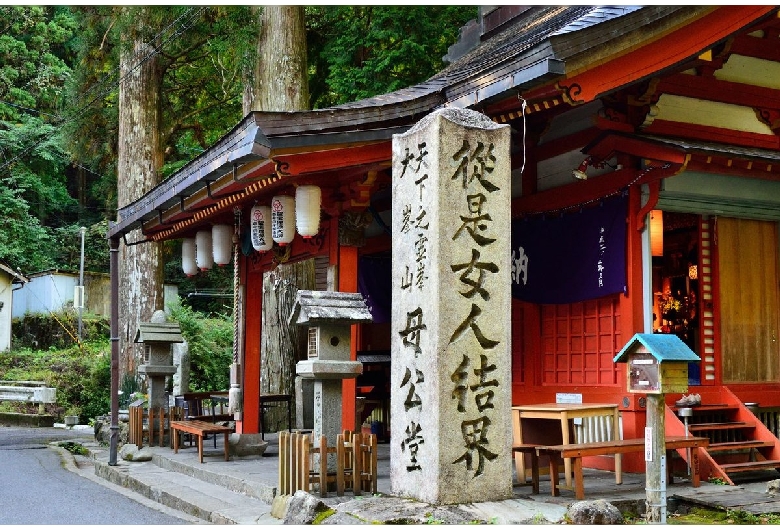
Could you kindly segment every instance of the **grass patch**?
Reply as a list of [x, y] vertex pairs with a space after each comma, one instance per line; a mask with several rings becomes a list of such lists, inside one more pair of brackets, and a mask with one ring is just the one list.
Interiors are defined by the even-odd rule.
[[63, 448], [72, 454], [77, 455], [86, 456], [90, 453], [84, 446], [76, 442], [67, 441], [58, 443], [58, 446]]

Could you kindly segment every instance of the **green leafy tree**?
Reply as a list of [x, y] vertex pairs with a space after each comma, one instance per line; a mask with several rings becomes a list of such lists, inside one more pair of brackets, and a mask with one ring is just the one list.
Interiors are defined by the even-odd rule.
[[442, 59], [449, 47], [457, 41], [460, 28], [469, 20], [477, 17], [477, 8], [473, 6], [327, 6], [308, 8], [308, 38], [310, 73], [310, 87], [313, 108], [321, 108], [390, 92], [422, 82], [445, 67]]
[[[160, 142], [164, 153], [163, 178], [171, 174], [211, 145], [241, 119], [242, 72], [251, 54], [252, 30], [255, 26], [248, 6], [164, 6], [145, 9], [150, 31], [150, 52], [155, 54], [161, 80], [161, 105]], [[111, 199], [109, 219], [116, 207], [116, 170], [118, 131], [118, 86], [122, 79], [119, 69], [120, 36], [122, 31], [132, 27], [138, 22], [138, 9], [121, 9], [115, 6], [79, 6], [72, 8], [82, 29], [74, 43], [77, 61], [69, 88], [71, 99], [75, 105], [68, 129], [71, 150], [79, 155], [79, 160], [102, 178], [93, 183], [93, 191]], [[136, 66], [149, 58], [144, 55], [135, 58]]]
[[67, 225], [77, 214], [76, 202], [68, 192], [66, 175], [70, 156], [63, 147], [58, 126], [61, 120], [57, 109], [62, 100], [64, 86], [71, 72], [66, 61], [70, 56], [69, 43], [75, 28], [75, 21], [67, 8], [54, 6], [1, 6], [0, 11], [0, 156], [0, 212], [4, 219], [6, 228], [0, 236], [0, 256], [27, 273], [56, 266], [56, 259], [52, 256], [53, 228]]

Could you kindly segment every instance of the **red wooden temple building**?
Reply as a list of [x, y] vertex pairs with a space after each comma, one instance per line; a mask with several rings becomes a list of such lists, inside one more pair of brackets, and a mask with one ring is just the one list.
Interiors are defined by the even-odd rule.
[[[149, 242], [190, 238], [218, 223], [232, 226], [240, 211], [241, 252], [238, 265], [245, 296], [242, 354], [244, 414], [238, 432], [258, 433], [262, 274], [282, 262], [314, 258], [320, 266], [335, 271], [330, 288], [369, 296], [376, 322], [353, 327], [352, 358], [371, 353], [392, 359], [389, 321], [380, 315], [390, 302], [391, 140], [433, 110], [445, 107], [471, 108], [512, 127], [513, 255], [512, 367], [513, 405], [554, 402], [559, 394], [580, 396], [583, 402], [619, 404], [623, 438], [642, 437], [645, 424], [644, 399], [626, 390], [625, 366], [612, 359], [635, 333], [677, 333], [702, 360], [689, 366], [690, 392], [701, 396], [702, 423], [720, 436], [735, 424], [728, 437], [711, 440], [751, 451], [773, 468], [780, 465], [777, 419], [780, 409], [780, 233], [780, 23], [777, 6], [503, 6], [483, 9], [480, 18], [462, 29], [460, 41], [449, 50], [449, 66], [426, 82], [396, 92], [332, 108], [297, 112], [253, 112], [208, 150], [141, 199], [122, 209], [108, 233], [114, 244], [137, 227]], [[312, 184], [321, 190], [321, 222], [314, 238], [295, 234], [290, 244], [259, 252], [250, 240], [252, 209]], [[734, 455], [720, 460], [713, 451], [702, 472], [724, 477], [748, 467]], [[344, 424], [354, 426], [356, 385], [345, 381]], [[683, 434], [674, 405], [681, 395], [668, 395], [667, 432]], [[643, 470], [642, 455], [626, 455], [624, 469]], [[595, 238], [585, 230], [592, 223], [602, 228]]]

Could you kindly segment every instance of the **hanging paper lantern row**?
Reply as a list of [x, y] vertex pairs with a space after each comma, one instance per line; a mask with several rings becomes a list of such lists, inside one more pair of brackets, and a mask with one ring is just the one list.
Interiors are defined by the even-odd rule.
[[274, 196], [271, 203], [272, 219], [272, 239], [281, 246], [285, 246], [293, 241], [295, 233], [295, 199], [290, 196], [282, 196]]
[[319, 231], [321, 198], [321, 191], [319, 187], [310, 185], [299, 186], [296, 190], [295, 202], [296, 212], [296, 227], [299, 234], [303, 237], [308, 239], [316, 235]]
[[264, 252], [270, 250], [273, 246], [273, 241], [271, 237], [271, 208], [268, 206], [256, 206], [251, 209], [250, 216], [250, 231], [253, 248], [257, 251]]
[[212, 234], [211, 230], [204, 230], [196, 232], [196, 261], [198, 268], [202, 271], [210, 270], [213, 264]]
[[196, 242], [194, 238], [185, 238], [182, 242], [182, 270], [186, 276], [191, 277], [197, 274], [198, 270], [196, 262]]
[[222, 266], [230, 263], [232, 255], [232, 242], [233, 226], [225, 224], [213, 225], [212, 230], [213, 260], [217, 265]]

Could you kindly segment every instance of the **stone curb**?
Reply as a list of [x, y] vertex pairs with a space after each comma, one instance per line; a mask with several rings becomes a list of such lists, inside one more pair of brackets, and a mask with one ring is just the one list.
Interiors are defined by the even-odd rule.
[[[204, 510], [196, 505], [179, 498], [175, 497], [164, 491], [146, 484], [123, 472], [116, 468], [124, 464], [118, 464], [118, 466], [112, 466], [94, 459], [95, 475], [122, 487], [133, 491], [147, 498], [165, 506], [169, 507], [196, 517], [205, 521], [212, 521], [213, 512]], [[237, 524], [236, 522], [226, 521], [223, 524]]]
[[[48, 447], [58, 453], [63, 466], [66, 470], [127, 496], [135, 501], [192, 524], [199, 524], [208, 522], [200, 517], [181, 510], [176, 506], [165, 505], [122, 484], [102, 477], [96, 473], [97, 465], [102, 464], [95, 459], [96, 454], [87, 446], [81, 445], [87, 450], [88, 455], [78, 457], [59, 445], [66, 440], [48, 443]], [[80, 459], [87, 467], [83, 470], [78, 463]], [[84, 440], [76, 440], [80, 445]]]

